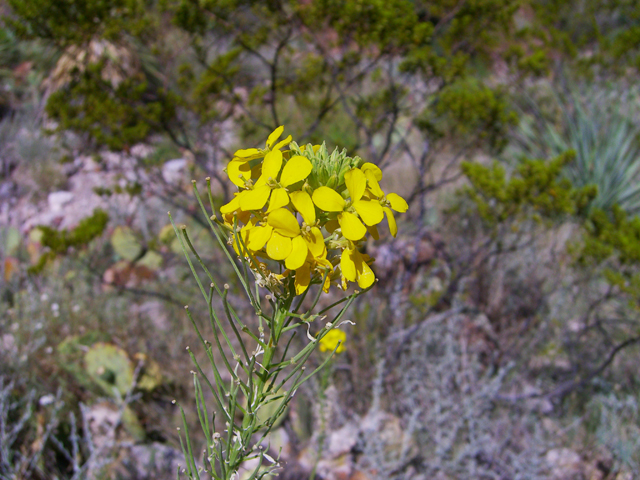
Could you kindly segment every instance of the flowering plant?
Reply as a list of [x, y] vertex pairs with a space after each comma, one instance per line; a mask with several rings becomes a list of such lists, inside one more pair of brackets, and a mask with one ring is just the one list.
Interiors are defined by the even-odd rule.
[[[342, 351], [345, 335], [337, 329], [344, 321], [343, 316], [356, 297], [373, 286], [376, 277], [370, 266], [373, 259], [359, 251], [368, 234], [378, 240], [377, 226], [386, 216], [391, 234], [396, 235], [397, 227], [393, 211], [405, 212], [409, 206], [399, 195], [381, 190], [382, 172], [378, 167], [336, 149], [330, 155], [325, 145], [297, 145], [290, 136], [279, 142], [284, 129], [281, 125], [269, 135], [264, 149], [252, 148], [236, 151], [226, 170], [229, 178], [238, 188], [232, 200], [220, 208], [220, 217], [208, 213], [194, 182], [194, 192], [202, 210], [209, 220], [209, 225], [234, 269], [257, 318], [257, 332], [246, 325], [228, 299], [228, 284], [220, 287], [194, 248], [185, 227], [178, 228], [171, 220], [193, 274], [209, 307], [209, 319], [215, 343], [205, 340], [189, 309], [185, 307], [207, 356], [213, 372], [213, 383], [204, 373], [193, 353], [188, 349], [197, 371], [193, 373], [199, 419], [207, 442], [200, 465], [193, 452], [185, 421], [185, 473], [191, 478], [200, 478], [200, 473], [221, 480], [239, 479], [239, 468], [253, 462], [254, 468], [243, 478], [259, 479], [278, 468], [278, 459], [267, 454], [262, 443], [300, 386], [331, 359], [331, 355], [313, 372], [305, 373], [305, 363], [316, 348], [333, 353]], [[314, 313], [321, 295], [329, 292], [333, 283], [346, 293], [349, 281], [361, 288]], [[306, 329], [308, 341], [295, 355], [288, 353], [298, 326]], [[212, 305], [214, 294], [222, 300], [230, 335]], [[200, 377], [213, 396], [216, 409], [210, 420]], [[211, 281], [208, 291], [199, 280], [192, 256]], [[326, 321], [328, 314], [334, 317], [319, 327], [315, 336], [310, 334], [312, 321]], [[318, 285], [314, 301], [303, 303], [313, 285]], [[216, 431], [215, 416], [224, 420], [224, 432]], [[214, 211], [210, 182], [207, 178], [210, 207]], [[225, 383], [221, 372], [225, 368], [231, 380]], [[265, 417], [262, 412], [269, 403], [271, 414]], [[232, 246], [237, 258], [227, 249], [225, 243]]]

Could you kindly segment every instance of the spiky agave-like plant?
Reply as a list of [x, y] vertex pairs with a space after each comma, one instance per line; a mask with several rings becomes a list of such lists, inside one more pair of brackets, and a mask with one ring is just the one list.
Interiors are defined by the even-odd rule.
[[565, 175], [577, 188], [596, 184], [598, 192], [589, 207], [608, 210], [617, 203], [629, 214], [640, 214], [640, 125], [634, 121], [634, 113], [638, 111], [638, 94], [634, 91], [622, 93], [618, 90], [609, 88], [605, 89], [591, 87], [583, 89], [569, 86], [563, 91], [551, 91], [551, 108], [544, 104], [544, 99], [527, 99], [522, 110], [521, 122], [514, 135], [514, 140], [508, 152], [510, 157], [555, 158], [570, 150], [575, 152], [575, 160], [566, 167]]

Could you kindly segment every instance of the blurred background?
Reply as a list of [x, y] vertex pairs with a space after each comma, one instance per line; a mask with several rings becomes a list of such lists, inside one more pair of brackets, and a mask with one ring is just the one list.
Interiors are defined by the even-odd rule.
[[[231, 283], [230, 300], [251, 319], [232, 271], [207, 227], [191, 191], [192, 178], [203, 192], [210, 176], [216, 208], [229, 200], [235, 189], [222, 172], [236, 148], [261, 147], [268, 134], [280, 124], [299, 144], [326, 142], [383, 168], [383, 190], [400, 193], [411, 204], [408, 213], [399, 216], [399, 235], [367, 244], [379, 283], [350, 309], [345, 350], [300, 391], [271, 439], [270, 451], [286, 463], [283, 479], [558, 479], [640, 479], [640, 218], [640, 89], [640, 6], [632, 0], [0, 0], [0, 479], [173, 479], [182, 458], [176, 428], [182, 423], [174, 399], [185, 407], [195, 445], [200, 441], [187, 346], [198, 342], [183, 308], [186, 303], [205, 326], [206, 310], [168, 221], [167, 211], [187, 226], [198, 251], [222, 283]], [[310, 361], [318, 365], [326, 355], [319, 352]], [[305, 334], [291, 348], [301, 348]]]

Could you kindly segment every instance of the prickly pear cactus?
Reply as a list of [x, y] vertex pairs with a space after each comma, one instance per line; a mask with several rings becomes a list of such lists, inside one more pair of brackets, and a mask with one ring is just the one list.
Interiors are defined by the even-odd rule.
[[116, 253], [122, 258], [129, 261], [134, 260], [142, 251], [142, 246], [131, 229], [125, 226], [119, 226], [115, 228], [111, 238], [111, 243]]
[[114, 388], [122, 395], [126, 394], [133, 382], [134, 370], [134, 366], [125, 351], [112, 344], [100, 342], [89, 348], [84, 357], [85, 369], [95, 383], [109, 395], [114, 395]]

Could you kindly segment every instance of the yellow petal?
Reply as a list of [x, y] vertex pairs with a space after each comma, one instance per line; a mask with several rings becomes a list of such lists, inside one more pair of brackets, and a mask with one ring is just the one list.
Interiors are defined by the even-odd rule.
[[304, 237], [308, 247], [310, 251], [314, 257], [321, 257], [326, 250], [323, 237], [321, 231], [318, 227], [312, 227], [310, 232]]
[[314, 203], [322, 210], [328, 212], [339, 212], [343, 210], [345, 206], [345, 202], [341, 195], [331, 188], [325, 186], [321, 186], [313, 192], [312, 198]]
[[367, 179], [364, 173], [358, 168], [355, 168], [345, 173], [344, 179], [352, 201], [357, 201], [361, 199], [367, 186]]
[[293, 270], [297, 270], [299, 268], [304, 264], [307, 257], [308, 250], [307, 245], [303, 238], [301, 236], [297, 236], [292, 239], [292, 249], [290, 254], [286, 257], [285, 264], [286, 268]]
[[278, 261], [286, 259], [290, 255], [292, 248], [292, 243], [290, 238], [280, 235], [278, 232], [274, 231], [271, 236], [271, 237], [267, 243], [267, 247], [266, 251], [270, 258]]
[[357, 277], [357, 282], [360, 288], [367, 288], [371, 286], [375, 281], [375, 275], [371, 268], [361, 258], [361, 261], [356, 261]]
[[354, 250], [349, 249], [345, 249], [342, 254], [340, 264], [342, 275], [343, 277], [352, 282], [356, 280], [356, 265], [354, 261], [353, 256]]
[[272, 191], [270, 199], [269, 206], [267, 210], [267, 213], [271, 212], [275, 210], [288, 205], [289, 203], [289, 196], [284, 188], [277, 188]]
[[310, 268], [308, 264], [304, 264], [304, 265], [297, 269], [295, 274], [294, 283], [296, 292], [296, 296], [302, 294], [308, 288], [311, 279]]
[[255, 188], [252, 190], [247, 190], [241, 194], [240, 203], [241, 209], [246, 211], [251, 210], [259, 210], [263, 208], [270, 196], [271, 190], [268, 186], [264, 185]]
[[285, 138], [285, 139], [281, 141], [272, 148], [272, 150], [277, 150], [289, 144], [292, 140], [292, 136], [290, 135]]
[[284, 130], [284, 126], [279, 126], [269, 135], [267, 140], [266, 143], [267, 148], [271, 148], [271, 147], [276, 140], [280, 137]]
[[289, 194], [291, 201], [296, 209], [302, 216], [304, 220], [308, 225], [312, 225], [315, 223], [316, 219], [315, 207], [313, 203], [309, 194], [303, 191], [296, 191]]
[[383, 197], [384, 193], [380, 187], [373, 171], [372, 170], [368, 170], [364, 172], [368, 182], [368, 186], [371, 192], [377, 197]]
[[227, 166], [227, 173], [231, 182], [240, 187], [245, 187], [245, 181], [251, 178], [251, 168], [248, 162], [238, 159], [233, 159]]
[[280, 181], [281, 185], [286, 186], [284, 187], [291, 185], [304, 179], [312, 172], [312, 164], [308, 159], [300, 155], [296, 155], [289, 160], [283, 169]]
[[360, 168], [363, 172], [371, 171], [372, 172], [374, 177], [378, 182], [382, 180], [382, 172], [380, 168], [376, 165], [372, 163], [368, 162], [363, 164]]
[[262, 166], [262, 177], [265, 181], [271, 178], [276, 181], [281, 168], [283, 161], [283, 156], [281, 150], [275, 150], [270, 152], [265, 156]]
[[367, 232], [366, 228], [360, 220], [353, 214], [348, 212], [344, 212], [338, 216], [338, 221], [340, 225], [342, 232], [343, 236], [348, 239], [353, 241], [357, 241], [363, 238]]
[[394, 193], [390, 193], [386, 195], [386, 197], [390, 204], [392, 209], [398, 212], [403, 213], [408, 210], [408, 205], [406, 201], [400, 196]]
[[366, 200], [362, 199], [354, 202], [353, 206], [360, 217], [365, 224], [371, 226], [379, 223], [383, 220], [384, 216], [382, 207], [378, 201]]
[[284, 208], [275, 210], [269, 214], [267, 222], [279, 233], [288, 237], [297, 237], [300, 233], [300, 228], [298, 222], [293, 214], [288, 210]]
[[249, 231], [247, 246], [250, 250], [254, 251], [261, 250], [270, 238], [273, 232], [273, 228], [267, 225], [267, 226], [254, 227]]
[[258, 158], [262, 155], [259, 149], [255, 148], [252, 148], [248, 149], [242, 149], [238, 150], [234, 153], [234, 157], [239, 157], [237, 158], [242, 159], [245, 161], [249, 161], [249, 160], [254, 158]]
[[233, 212], [239, 209], [240, 209], [240, 200], [239, 195], [236, 195], [230, 202], [220, 207], [220, 212], [221, 214], [225, 214]]
[[393, 212], [390, 208], [386, 207], [383, 208], [383, 209], [387, 217], [388, 222], [389, 226], [389, 229], [393, 237], [395, 237], [397, 233], [397, 225], [394, 216]]

